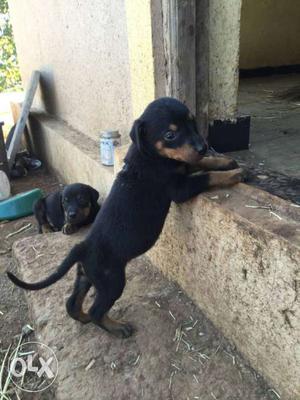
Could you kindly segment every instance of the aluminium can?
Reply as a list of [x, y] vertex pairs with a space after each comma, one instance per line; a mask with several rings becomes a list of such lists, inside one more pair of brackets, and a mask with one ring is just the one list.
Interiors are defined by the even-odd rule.
[[113, 166], [114, 164], [114, 148], [121, 145], [121, 136], [118, 131], [108, 130], [105, 131], [100, 132], [100, 158], [103, 165], [108, 166]]

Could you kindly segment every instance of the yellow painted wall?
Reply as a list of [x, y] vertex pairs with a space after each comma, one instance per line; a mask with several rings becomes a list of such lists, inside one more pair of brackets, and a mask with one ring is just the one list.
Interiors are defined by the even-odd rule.
[[151, 0], [126, 0], [126, 10], [130, 68], [131, 82], [131, 88], [132, 106], [134, 118], [137, 118], [143, 111], [147, 104], [153, 100], [155, 95], [154, 74], [152, 43], [151, 12], [150, 4]]
[[242, 6], [241, 23], [240, 62], [240, 68], [246, 68], [248, 69], [269, 66], [276, 66], [300, 64], [300, 0], [243, 0]]

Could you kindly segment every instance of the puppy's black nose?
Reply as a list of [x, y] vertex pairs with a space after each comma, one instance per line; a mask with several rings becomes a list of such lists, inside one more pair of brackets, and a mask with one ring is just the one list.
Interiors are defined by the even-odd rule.
[[206, 143], [202, 144], [197, 146], [197, 150], [200, 155], [205, 155], [208, 149], [208, 147]]
[[68, 214], [68, 218], [70, 219], [74, 219], [76, 216], [76, 212], [74, 211], [69, 211]]

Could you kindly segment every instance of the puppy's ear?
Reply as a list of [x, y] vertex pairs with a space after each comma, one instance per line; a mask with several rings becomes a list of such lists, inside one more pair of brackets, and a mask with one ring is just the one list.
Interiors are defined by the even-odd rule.
[[130, 137], [133, 142], [137, 147], [140, 152], [144, 152], [143, 136], [144, 132], [143, 123], [140, 119], [137, 119], [134, 123], [131, 130], [130, 135]]
[[90, 188], [90, 192], [92, 200], [93, 203], [97, 203], [97, 201], [99, 197], [99, 193], [98, 191], [91, 187]]

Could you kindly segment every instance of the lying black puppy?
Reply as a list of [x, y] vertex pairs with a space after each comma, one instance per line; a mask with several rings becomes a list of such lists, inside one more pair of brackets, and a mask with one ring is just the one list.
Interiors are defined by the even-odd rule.
[[95, 189], [88, 185], [78, 183], [65, 186], [62, 191], [58, 191], [47, 196], [37, 201], [34, 205], [33, 210], [39, 226], [39, 233], [43, 233], [62, 230], [66, 234], [74, 233], [79, 227], [89, 224], [94, 221], [96, 215], [100, 208], [97, 202], [99, 194]]
[[[237, 164], [233, 160], [223, 157], [204, 157], [207, 151], [207, 143], [198, 131], [195, 120], [186, 106], [177, 100], [170, 98], [161, 98], [151, 103], [133, 126], [130, 135], [133, 142], [125, 158], [125, 165], [119, 174], [90, 231], [84, 241], [74, 246], [69, 254], [54, 273], [44, 280], [37, 283], [25, 283], [8, 271], [8, 276], [16, 285], [29, 290], [39, 290], [51, 285], [63, 277], [75, 263], [80, 262], [73, 292], [67, 303], [67, 311], [71, 317], [84, 323], [92, 322], [118, 337], [129, 337], [133, 331], [131, 325], [110, 319], [107, 314], [115, 302], [122, 294], [125, 284], [125, 268], [128, 261], [144, 253], [154, 245], [161, 232], [172, 201], [179, 203], [185, 202], [210, 187], [230, 185], [240, 182], [243, 176], [242, 169], [218, 172], [204, 172], [203, 170], [236, 168]], [[82, 310], [83, 301], [92, 284], [96, 290], [96, 298], [87, 315]], [[203, 172], [189, 175], [187, 168], [190, 164]]]

